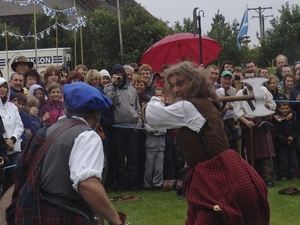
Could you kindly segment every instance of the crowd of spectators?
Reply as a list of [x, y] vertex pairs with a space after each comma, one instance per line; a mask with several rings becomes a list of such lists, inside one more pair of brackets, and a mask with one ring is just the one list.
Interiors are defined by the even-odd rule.
[[[102, 111], [99, 123], [103, 132], [103, 142], [105, 157], [105, 169], [103, 175], [103, 185], [107, 191], [114, 190], [121, 192], [126, 190], [137, 191], [141, 189], [162, 189], [165, 180], [178, 181], [180, 177], [180, 172], [185, 166], [184, 153], [176, 143], [177, 129], [155, 129], [148, 125], [143, 116], [143, 111], [152, 96], [159, 96], [166, 105], [170, 105], [174, 100], [169, 95], [166, 89], [164, 80], [171, 65], [163, 65], [160, 71], [153, 71], [150, 65], [133, 63], [126, 65], [115, 64], [110, 71], [104, 69], [100, 70], [94, 69], [89, 70], [85, 65], [77, 65], [75, 69], [70, 71], [64, 66], [50, 65], [41, 74], [36, 71], [32, 62], [28, 62], [26, 58], [22, 56], [11, 66], [14, 71], [7, 82], [3, 77], [0, 86], [8, 90], [0, 96], [3, 103], [9, 105], [11, 112], [0, 110], [2, 131], [4, 139], [1, 143], [0, 149], [5, 149], [0, 157], [3, 162], [0, 166], [5, 167], [16, 163], [22, 150], [33, 133], [45, 124], [54, 124], [64, 113], [64, 100], [62, 96], [63, 85], [75, 82], [85, 82], [107, 96], [113, 103], [110, 108]], [[276, 59], [277, 67], [275, 73], [271, 74], [268, 68], [259, 68], [254, 60], [247, 60], [244, 68], [235, 65], [229, 60], [224, 61], [220, 68], [215, 65], [208, 65], [205, 69], [202, 65], [197, 69], [205, 71], [212, 88], [218, 97], [253, 95], [253, 88], [242, 80], [258, 77], [267, 79], [261, 88], [264, 98], [264, 104], [267, 109], [274, 111], [274, 115], [259, 117], [252, 116], [251, 112], [255, 110], [256, 101], [225, 101], [213, 104], [219, 111], [224, 123], [219, 125], [224, 127], [230, 148], [235, 150], [256, 169], [265, 182], [267, 187], [273, 187], [275, 180], [298, 179], [298, 164], [300, 144], [298, 118], [300, 118], [300, 81], [300, 64], [298, 60], [293, 66], [289, 65], [286, 56], [278, 55]], [[1, 171], [2, 175], [1, 183], [5, 192], [14, 181], [13, 175], [14, 167]], [[158, 111], [156, 116], [161, 117]]]

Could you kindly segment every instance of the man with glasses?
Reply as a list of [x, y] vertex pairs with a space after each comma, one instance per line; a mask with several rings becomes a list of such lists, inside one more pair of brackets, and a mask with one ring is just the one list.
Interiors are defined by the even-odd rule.
[[[251, 162], [254, 162], [254, 167], [264, 180], [267, 187], [270, 188], [274, 186], [273, 177], [273, 167], [269, 156], [275, 157], [275, 155], [271, 132], [268, 132], [267, 127], [261, 126], [262, 122], [270, 120], [270, 117], [252, 117], [251, 112], [255, 110], [256, 103], [253, 99], [248, 101], [235, 101], [233, 108], [234, 112], [235, 120], [240, 122], [242, 130], [243, 140], [242, 138], [243, 145], [246, 150], [245, 159]], [[272, 95], [266, 87], [262, 86], [261, 89], [263, 93], [265, 103], [265, 107], [275, 112], [276, 104], [273, 99]], [[246, 84], [243, 89], [237, 92], [236, 96], [249, 95], [253, 95], [253, 88], [248, 84]], [[245, 79], [250, 79], [256, 77], [255, 72], [251, 70], [247, 70], [245, 73]]]

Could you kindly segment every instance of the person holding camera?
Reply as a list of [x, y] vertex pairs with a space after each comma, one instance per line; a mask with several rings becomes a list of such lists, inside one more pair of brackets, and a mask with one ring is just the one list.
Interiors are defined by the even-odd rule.
[[63, 85], [67, 83], [67, 77], [69, 73], [68, 69], [64, 66], [63, 65], [60, 69], [60, 74], [61, 80], [60, 84]]
[[134, 87], [129, 84], [129, 80], [125, 71], [122, 65], [116, 64], [112, 69], [111, 73], [112, 75], [111, 82], [104, 87], [104, 92], [113, 103], [114, 109], [114, 122], [115, 126], [112, 135], [112, 141], [115, 151], [116, 181], [116, 190], [122, 192], [127, 188], [133, 191], [139, 191], [138, 174], [139, 174], [138, 165], [138, 158], [139, 148], [137, 143], [139, 142], [138, 128], [142, 127], [141, 110], [137, 92]]

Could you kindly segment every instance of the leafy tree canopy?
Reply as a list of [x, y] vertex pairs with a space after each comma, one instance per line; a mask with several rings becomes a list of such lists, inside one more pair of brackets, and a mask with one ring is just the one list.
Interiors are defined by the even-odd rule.
[[186, 18], [183, 19], [183, 24], [181, 25], [179, 21], [176, 21], [174, 26], [172, 28], [175, 34], [176, 33], [184, 33], [188, 32], [193, 33], [194, 31], [193, 22], [194, 21], [190, 19], [190, 17]]
[[[0, 51], [2, 51], [6, 50], [6, 47], [9, 51], [9, 49], [17, 49], [21, 46], [23, 45], [23, 41], [20, 39], [16, 39], [16, 37], [15, 36], [11, 36], [7, 33], [3, 36], [0, 35]], [[20, 31], [19, 29], [15, 27], [10, 25], [6, 25], [0, 21], [0, 33], [2, 33], [6, 31], [8, 31], [12, 33], [17, 35], [21, 35]], [[7, 46], [6, 45], [7, 42]]]
[[225, 20], [225, 16], [218, 10], [217, 13], [213, 19], [213, 21], [211, 25], [211, 30], [207, 32], [207, 36], [211, 38], [216, 40], [222, 47], [223, 48], [219, 56], [218, 60], [215, 61], [214, 64], [221, 65], [223, 61], [227, 60], [231, 60], [235, 65], [240, 65], [244, 57], [243, 53], [244, 53], [246, 47], [244, 46], [241, 52], [239, 49], [238, 51], [237, 46], [237, 39], [236, 39], [238, 32], [238, 27], [239, 25], [236, 19], [231, 24]]
[[260, 41], [261, 46], [260, 49], [261, 55], [260, 53], [259, 64], [266, 66], [271, 66], [270, 63], [278, 54], [282, 54], [286, 56], [291, 64], [293, 64], [293, 61], [300, 59], [300, 47], [299, 43], [300, 37], [300, 10], [299, 5], [292, 5], [291, 8], [288, 2], [282, 5], [280, 11], [279, 9], [280, 16], [272, 19], [270, 22], [272, 26], [266, 32], [265, 39]]

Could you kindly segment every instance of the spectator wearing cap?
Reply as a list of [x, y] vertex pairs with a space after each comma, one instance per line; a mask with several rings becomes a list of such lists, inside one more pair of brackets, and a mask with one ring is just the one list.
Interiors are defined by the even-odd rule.
[[153, 74], [152, 68], [151, 66], [147, 64], [143, 64], [139, 69], [139, 73], [142, 78], [146, 81], [146, 84], [144, 94], [151, 96], [153, 96], [154, 95], [155, 87], [153, 83], [151, 82], [152, 72]]
[[29, 70], [31, 70], [33, 67], [33, 62], [28, 61], [28, 60], [25, 56], [21, 56], [17, 58], [11, 65], [11, 69], [16, 72], [23, 74]]
[[101, 78], [101, 82], [103, 89], [107, 84], [111, 83], [111, 77], [108, 71], [104, 69], [103, 68], [100, 72]]
[[129, 64], [134, 70], [133, 74], [137, 74], [138, 76], [139, 72], [139, 65], [136, 63], [131, 63]]
[[[233, 76], [231, 71], [226, 71], [226, 70], [222, 72], [220, 78], [221, 86], [220, 88], [216, 90], [216, 94], [221, 97], [228, 96], [233, 96], [236, 94], [236, 90], [233, 86], [232, 88], [233, 78]], [[226, 111], [230, 109], [231, 111], [233, 108], [233, 102], [223, 102], [221, 109], [225, 115]]]
[[[43, 157], [43, 162], [39, 164], [40, 176], [34, 176], [35, 171], [30, 174], [34, 182], [40, 183], [39, 191], [43, 193], [43, 201], [40, 202], [40, 211], [38, 216], [35, 210], [29, 216], [19, 212], [23, 212], [28, 202], [33, 201], [30, 197], [25, 200], [24, 208], [11, 206], [7, 213], [7, 217], [9, 221], [18, 220], [23, 221], [25, 224], [38, 220], [40, 224], [47, 224], [47, 221], [60, 221], [56, 224], [95, 224], [94, 211], [112, 224], [123, 224], [117, 212], [109, 200], [101, 183], [104, 160], [103, 148], [101, 139], [95, 131], [100, 117], [100, 109], [106, 109], [111, 105], [111, 101], [94, 88], [82, 82], [77, 82], [72, 84], [65, 84], [63, 94], [67, 111], [66, 115], [46, 130], [46, 138], [53, 137], [57, 131], [61, 129], [68, 124], [74, 125], [64, 131], [47, 150], [47, 154]], [[23, 186], [19, 182], [27, 171], [21, 169], [16, 176], [18, 177], [17, 182], [16, 189]], [[28, 164], [27, 160], [29, 153], [19, 161], [20, 169]], [[14, 199], [20, 199], [19, 190], [14, 193]], [[19, 205], [17, 200], [13, 202]]]

